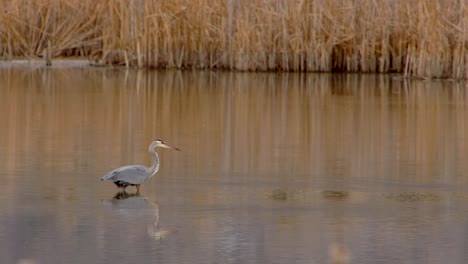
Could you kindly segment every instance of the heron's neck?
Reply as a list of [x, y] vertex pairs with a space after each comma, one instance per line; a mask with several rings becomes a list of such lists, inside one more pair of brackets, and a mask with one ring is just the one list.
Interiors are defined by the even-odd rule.
[[153, 162], [152, 166], [149, 168], [150, 176], [150, 177], [152, 176], [158, 171], [159, 167], [159, 159], [158, 155], [155, 151], [154, 148], [150, 148], [149, 151], [153, 156], [154, 159]]

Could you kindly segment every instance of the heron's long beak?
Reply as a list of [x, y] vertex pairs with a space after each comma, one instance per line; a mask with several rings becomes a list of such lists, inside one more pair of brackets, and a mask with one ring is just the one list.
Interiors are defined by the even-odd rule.
[[161, 146], [162, 147], [175, 150], [180, 151], [182, 151], [180, 149], [172, 146], [165, 143], [161, 144]]

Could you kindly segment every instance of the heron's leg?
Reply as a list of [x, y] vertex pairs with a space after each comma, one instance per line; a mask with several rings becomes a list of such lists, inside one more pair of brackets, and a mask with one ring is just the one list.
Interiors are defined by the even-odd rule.
[[137, 190], [137, 192], [135, 193], [139, 194], [140, 192], [140, 185], [135, 185], [135, 186]]

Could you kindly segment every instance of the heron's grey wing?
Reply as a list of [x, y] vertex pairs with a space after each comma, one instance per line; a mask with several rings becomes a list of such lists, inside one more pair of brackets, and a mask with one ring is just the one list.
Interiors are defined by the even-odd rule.
[[119, 168], [111, 172], [112, 176], [108, 178], [114, 181], [123, 181], [132, 184], [141, 184], [149, 177], [149, 173], [147, 171], [145, 166], [141, 165], [130, 165], [132, 166], [127, 166]]

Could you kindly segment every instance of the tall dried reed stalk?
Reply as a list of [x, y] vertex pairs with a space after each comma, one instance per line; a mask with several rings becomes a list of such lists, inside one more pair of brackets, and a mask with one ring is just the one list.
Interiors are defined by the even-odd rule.
[[85, 55], [101, 64], [120, 64], [128, 66], [166, 68], [216, 68], [249, 71], [322, 71], [367, 72], [399, 72], [408, 76], [431, 77], [468, 78], [468, 8], [466, 0], [358, 0], [354, 1], [342, 0], [173, 0], [169, 1], [147, 0], [0, 0], [0, 56], [7, 59], [19, 56], [40, 57], [50, 40], [53, 56], [74, 55]]

